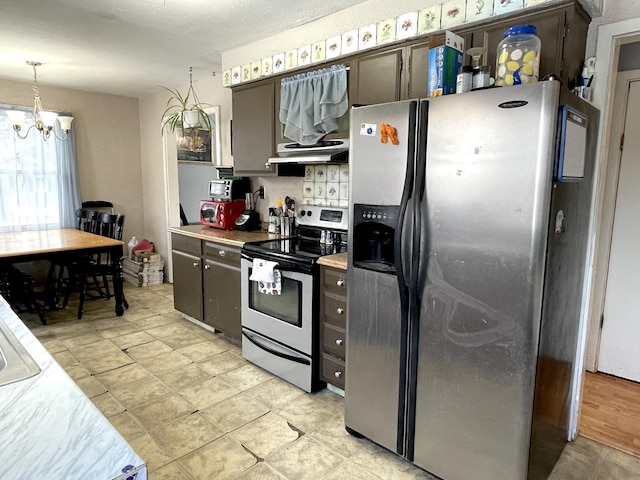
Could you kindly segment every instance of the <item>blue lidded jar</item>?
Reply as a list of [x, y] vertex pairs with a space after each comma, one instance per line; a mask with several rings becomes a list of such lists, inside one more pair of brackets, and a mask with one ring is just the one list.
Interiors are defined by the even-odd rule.
[[506, 86], [538, 82], [541, 42], [537, 35], [537, 31], [535, 25], [521, 25], [511, 27], [504, 33], [502, 41], [498, 44], [496, 66], [496, 86]]

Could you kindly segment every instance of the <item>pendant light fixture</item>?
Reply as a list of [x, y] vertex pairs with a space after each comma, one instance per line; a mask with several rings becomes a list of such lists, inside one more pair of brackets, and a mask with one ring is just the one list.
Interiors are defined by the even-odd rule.
[[[16, 136], [21, 139], [25, 139], [34, 126], [41, 134], [44, 141], [48, 139], [53, 130], [54, 136], [59, 140], [66, 140], [71, 129], [71, 125], [73, 118], [72, 116], [60, 116], [56, 113], [51, 111], [47, 111], [43, 109], [37, 83], [37, 75], [36, 68], [42, 65], [40, 62], [30, 61], [25, 62], [33, 68], [34, 81], [33, 86], [34, 100], [33, 115], [34, 125], [32, 125], [21, 135], [20, 133], [25, 120], [25, 112], [20, 110], [4, 110], [9, 118], [13, 126]], [[57, 119], [63, 132], [63, 137], [59, 137], [53, 129], [55, 124], [56, 119]]]

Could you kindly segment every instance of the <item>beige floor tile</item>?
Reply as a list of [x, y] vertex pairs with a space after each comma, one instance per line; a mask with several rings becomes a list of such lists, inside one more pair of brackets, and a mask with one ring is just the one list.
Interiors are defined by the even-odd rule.
[[65, 368], [75, 364], [79, 363], [77, 359], [67, 350], [59, 352], [53, 353], [52, 356], [61, 367]]
[[325, 393], [320, 392], [313, 394], [308, 394], [296, 398], [283, 407], [276, 410], [275, 413], [277, 413], [288, 421], [295, 427], [303, 432], [307, 433], [320, 426], [329, 419], [333, 418], [342, 412], [341, 408], [336, 404], [329, 400]]
[[151, 374], [139, 365], [137, 364], [132, 364], [103, 373], [96, 376], [107, 388], [119, 387], [132, 382], [136, 382], [142, 380], [142, 379], [151, 377]]
[[125, 317], [110, 317], [91, 321], [91, 325], [93, 326], [97, 333], [101, 331], [110, 329], [115, 328], [120, 328], [128, 324], [128, 323]]
[[168, 337], [174, 337], [176, 336], [193, 334], [192, 332], [176, 322], [172, 322], [161, 326], [146, 329], [147, 333], [159, 339], [162, 339]]
[[125, 322], [120, 326], [104, 330], [100, 330], [96, 333], [101, 337], [107, 339], [119, 337], [125, 335], [131, 334], [141, 331], [140, 327], [137, 326], [129, 322]]
[[162, 467], [161, 467], [153, 472], [153, 476], [151, 480], [191, 480], [192, 478], [180, 465], [177, 461], [174, 461]]
[[129, 412], [125, 411], [109, 417], [109, 421], [125, 439], [129, 443], [130, 443], [139, 438], [148, 435], [148, 433]]
[[341, 413], [328, 420], [310, 433], [309, 436], [320, 443], [330, 448], [334, 451], [346, 457], [350, 457], [357, 454], [370, 445], [369, 441], [365, 439], [355, 437], [351, 435], [345, 430], [344, 419], [344, 415]]
[[224, 480], [231, 479], [253, 466], [257, 462], [256, 458], [245, 450], [241, 444], [232, 439], [226, 435], [178, 460], [182, 467], [196, 480]]
[[162, 341], [166, 344], [175, 349], [179, 349], [197, 344], [203, 341], [202, 337], [186, 329], [186, 333], [182, 333], [168, 336], [162, 338]]
[[225, 345], [221, 344], [223, 342], [203, 341], [200, 336], [200, 341], [191, 345], [176, 349], [182, 354], [194, 362], [201, 361], [227, 350], [229, 348]]
[[238, 394], [238, 390], [222, 380], [215, 377], [201, 383], [189, 386], [179, 391], [180, 394], [200, 410], [204, 409], [212, 405]]
[[187, 454], [207, 444], [220, 437], [225, 433], [200, 413], [196, 412], [166, 424], [153, 428], [150, 432], [164, 450], [174, 458], [178, 458]]
[[179, 391], [191, 385], [203, 382], [211, 378], [211, 375], [206, 372], [196, 364], [190, 363], [190, 364], [182, 366], [167, 373], [159, 374], [156, 377], [174, 391]]
[[352, 462], [347, 461], [341, 464], [334, 470], [325, 477], [322, 480], [383, 480], [382, 478], [367, 471]]
[[[287, 480], [287, 479], [264, 462], [260, 462], [255, 465], [241, 474], [240, 476], [234, 478], [234, 480]], [[349, 480], [360, 480], [356, 478], [358, 477], [353, 477]]]
[[150, 429], [154, 428], [195, 412], [198, 409], [181, 396], [176, 394], [172, 394], [162, 398], [148, 403], [141, 406], [130, 409], [131, 414], [135, 416], [143, 425]]
[[75, 382], [81, 389], [85, 394], [90, 399], [98, 395], [104, 394], [107, 390], [94, 376], [89, 376], [78, 379]]
[[199, 366], [213, 376], [219, 375], [226, 372], [247, 364], [249, 363], [243, 358], [229, 351], [225, 351], [225, 352], [215, 355], [203, 361], [198, 362]]
[[96, 333], [92, 332], [86, 334], [75, 336], [63, 338], [61, 341], [67, 348], [71, 349], [98, 342], [104, 339]]
[[142, 360], [155, 357], [173, 351], [173, 349], [167, 345], [158, 340], [156, 340], [151, 342], [136, 346], [127, 349], [126, 352], [131, 358], [138, 362]]
[[323, 476], [333, 470], [346, 460], [342, 457], [326, 447], [305, 436], [304, 436], [287, 447], [276, 452], [266, 459], [266, 463], [289, 479], [302, 480], [315, 480]]
[[241, 391], [249, 389], [274, 378], [272, 374], [252, 364], [248, 364], [238, 368], [219, 375], [218, 377], [224, 380], [231, 385]]
[[82, 362], [85, 367], [94, 374], [102, 373], [108, 371], [133, 363], [133, 360], [127, 355], [119, 351], [117, 353], [113, 353], [103, 356], [91, 357]]
[[303, 390], [279, 378], [274, 378], [245, 391], [244, 393], [273, 410], [276, 410], [285, 406], [301, 395], [306, 394]]
[[594, 480], [598, 465], [602, 460], [600, 456], [592, 454], [594, 453], [573, 444], [567, 444], [562, 455], [556, 464], [548, 480]]
[[600, 463], [596, 477], [596, 480], [640, 480], [640, 474], [632, 471], [614, 463], [605, 460]]
[[101, 357], [120, 354], [121, 350], [110, 341], [96, 335], [97, 341], [79, 346], [69, 346], [69, 350], [80, 362], [84, 362], [95, 357]]
[[138, 381], [112, 387], [109, 388], [109, 392], [122, 404], [129, 410], [149, 402], [166, 396], [172, 393], [171, 389], [159, 380], [151, 375]]
[[105, 417], [111, 417], [125, 411], [124, 406], [115, 399], [110, 393], [107, 392], [96, 396], [91, 399], [95, 406], [102, 412]]
[[138, 363], [152, 374], [154, 375], [158, 375], [169, 372], [192, 363], [188, 358], [175, 351], [173, 351], [150, 358], [139, 359]]
[[161, 315], [152, 311], [143, 312], [130, 314], [127, 314], [127, 321], [139, 328], [143, 330], [160, 326], [165, 325], [173, 321], [171, 318], [164, 315]]
[[230, 432], [243, 426], [261, 416], [269, 412], [268, 408], [249, 397], [241, 393], [202, 410], [202, 413], [214, 423], [226, 432]]
[[238, 441], [253, 454], [260, 459], [264, 459], [274, 451], [284, 446], [293, 442], [299, 438], [299, 433], [291, 429], [283, 418], [272, 413], [268, 413], [228, 434], [233, 438]]
[[147, 464], [149, 475], [149, 479], [153, 479], [152, 473], [164, 466], [170, 463], [175, 459], [168, 455], [148, 433], [144, 435], [136, 438], [129, 442], [136, 452]]
[[69, 376], [75, 381], [80, 379], [92, 375], [85, 367], [78, 363], [79, 364], [74, 364], [64, 367], [64, 369]]
[[350, 458], [350, 461], [367, 471], [376, 475], [385, 480], [436, 480], [438, 479], [395, 454], [388, 451], [378, 446], [368, 442], [368, 445], [355, 455]]
[[55, 338], [50, 339], [46, 340], [39, 339], [42, 344], [47, 350], [51, 354], [63, 351], [69, 349], [62, 341]]
[[609, 462], [614, 463], [623, 467], [637, 474], [640, 474], [640, 458], [626, 454], [618, 450], [609, 449], [604, 458]]
[[130, 333], [115, 337], [113, 337], [110, 339], [112, 343], [122, 350], [154, 341], [156, 338], [143, 331], [139, 331]]

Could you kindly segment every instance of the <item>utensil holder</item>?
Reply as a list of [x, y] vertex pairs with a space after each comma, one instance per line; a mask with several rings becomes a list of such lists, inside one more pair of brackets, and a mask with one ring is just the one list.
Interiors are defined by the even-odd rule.
[[280, 234], [284, 236], [289, 236], [293, 235], [295, 226], [295, 217], [288, 217], [284, 216], [280, 218]]

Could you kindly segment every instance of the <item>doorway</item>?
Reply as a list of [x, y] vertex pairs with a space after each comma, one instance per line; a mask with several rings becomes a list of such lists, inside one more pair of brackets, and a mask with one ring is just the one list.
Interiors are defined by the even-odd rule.
[[637, 208], [640, 203], [640, 136], [636, 133], [640, 131], [640, 78], [633, 81], [623, 81], [616, 93], [620, 93], [627, 97], [623, 138], [619, 160], [618, 178], [605, 297], [604, 308], [597, 367], [599, 371], [640, 383], [640, 357], [637, 352], [640, 341], [640, 253], [638, 242], [640, 235], [640, 225]]

